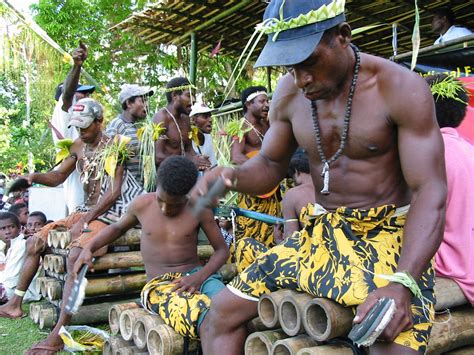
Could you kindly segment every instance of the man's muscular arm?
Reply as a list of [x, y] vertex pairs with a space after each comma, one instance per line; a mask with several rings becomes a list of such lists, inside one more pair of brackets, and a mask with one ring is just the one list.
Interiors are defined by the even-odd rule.
[[231, 154], [231, 160], [234, 164], [239, 165], [241, 165], [250, 159], [244, 154], [245, 146], [245, 135], [241, 141], [236, 137], [232, 137]]
[[[402, 73], [397, 73], [386, 79], [385, 84], [382, 88], [382, 93], [388, 105], [391, 118], [398, 129], [398, 148], [403, 175], [412, 193], [411, 202], [404, 229], [403, 243], [399, 260], [397, 271], [407, 271], [418, 281], [423, 272], [428, 266], [442, 240], [444, 227], [445, 204], [447, 193], [444, 159], [443, 142], [436, 121], [432, 95], [424, 80], [414, 73], [407, 73], [404, 69]], [[377, 298], [388, 297], [395, 299], [397, 311], [393, 319], [383, 333], [383, 337], [391, 341], [402, 331], [412, 326], [412, 314], [410, 306], [412, 296], [409, 290], [400, 284], [391, 283], [387, 286], [378, 289], [370, 294], [365, 303], [359, 306], [356, 322], [362, 320], [367, 312], [375, 303]]]
[[63, 99], [63, 103], [62, 110], [67, 113], [69, 109], [72, 105], [73, 99], [76, 91], [80, 76], [82, 66], [88, 55], [87, 47], [81, 41], [78, 47], [74, 52], [72, 56], [74, 61], [73, 66], [68, 74], [63, 86], [64, 87], [62, 101]]

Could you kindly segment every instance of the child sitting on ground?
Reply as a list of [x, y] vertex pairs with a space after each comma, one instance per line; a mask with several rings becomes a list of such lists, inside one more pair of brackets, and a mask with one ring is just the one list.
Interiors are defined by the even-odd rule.
[[[14, 214], [10, 212], [2, 212], [0, 215], [0, 238], [6, 246], [4, 263], [0, 273], [0, 304], [4, 303], [13, 296], [22, 267], [25, 259], [26, 251], [26, 241], [23, 234], [20, 233], [21, 226], [18, 217]], [[32, 282], [30, 287], [24, 296], [24, 301], [31, 301], [40, 299], [40, 296], [35, 287], [36, 282]]]

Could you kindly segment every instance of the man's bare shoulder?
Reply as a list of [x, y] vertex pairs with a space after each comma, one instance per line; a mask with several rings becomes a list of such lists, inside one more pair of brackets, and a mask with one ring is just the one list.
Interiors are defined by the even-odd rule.
[[76, 138], [78, 139], [75, 139], [71, 147], [70, 148], [70, 152], [73, 153], [77, 154], [78, 156], [82, 155], [83, 147], [84, 147], [84, 143], [80, 138]]
[[294, 79], [292, 75], [288, 73], [281, 78], [280, 79], [274, 92], [271, 101], [269, 114], [270, 122], [279, 120], [280, 121], [285, 121], [290, 120], [292, 115], [290, 113], [294, 111], [294, 107], [292, 105], [295, 101], [298, 95], [302, 95], [301, 92], [295, 84]]
[[131, 203], [129, 208], [133, 208], [137, 212], [147, 208], [154, 202], [156, 201], [156, 194], [153, 192], [149, 193], [146, 193], [135, 197]]
[[165, 124], [167, 124], [169, 119], [169, 115], [165, 108], [162, 108], [154, 114], [153, 119], [153, 120], [155, 123], [162, 122]]

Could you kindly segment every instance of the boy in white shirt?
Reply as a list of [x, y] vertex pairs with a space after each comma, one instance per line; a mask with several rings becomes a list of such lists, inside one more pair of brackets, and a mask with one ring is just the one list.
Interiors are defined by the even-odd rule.
[[211, 164], [211, 166], [215, 166], [217, 163], [213, 146], [211, 133], [212, 129], [212, 119], [211, 114], [214, 110], [210, 108], [204, 103], [197, 103], [192, 106], [190, 114], [191, 121], [199, 130], [198, 134], [199, 142], [199, 146], [195, 144], [194, 139], [192, 142], [193, 148], [196, 153], [203, 156], [208, 158]]
[[[5, 302], [17, 292], [15, 289], [22, 269], [26, 253], [26, 241], [23, 234], [20, 233], [20, 223], [17, 216], [15, 214], [8, 212], [2, 212], [0, 215], [0, 239], [6, 244], [5, 257], [5, 261], [3, 265], [3, 270], [0, 271], [0, 304]], [[25, 295], [24, 296], [24, 301], [31, 301], [40, 299], [40, 296], [35, 287], [36, 282], [32, 282]]]

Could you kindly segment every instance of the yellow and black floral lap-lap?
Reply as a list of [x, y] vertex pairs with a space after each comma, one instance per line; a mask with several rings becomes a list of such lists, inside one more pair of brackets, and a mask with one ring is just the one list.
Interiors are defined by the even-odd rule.
[[[192, 294], [185, 292], [179, 294], [171, 291], [174, 286], [172, 281], [187, 274], [181, 273], [166, 273], [148, 282], [144, 287], [141, 293], [141, 301], [144, 308], [159, 315], [164, 321], [168, 325], [181, 335], [187, 337], [194, 339], [199, 338], [199, 326], [210, 307], [211, 301], [210, 297], [201, 289], [201, 293], [197, 294]], [[219, 275], [212, 275], [210, 278], [214, 277], [221, 280]]]
[[[393, 206], [384, 206], [367, 210], [359, 210], [342, 207], [333, 212], [317, 214], [313, 205], [308, 205], [302, 216], [305, 226], [303, 230], [294, 234], [283, 243], [269, 250], [257, 258], [255, 262], [233, 280], [229, 286], [255, 298], [283, 287], [309, 293], [317, 297], [324, 297], [332, 299], [345, 306], [356, 306], [362, 303], [371, 291], [387, 285], [388, 281], [373, 274], [393, 274], [396, 270], [402, 243], [407, 208], [402, 213]], [[414, 328], [400, 334], [395, 343], [421, 351], [425, 350], [432, 323], [427, 312], [423, 311], [421, 300], [414, 297], [412, 307]], [[433, 311], [434, 297], [434, 272], [432, 264], [423, 274], [419, 282], [423, 295], [431, 302], [426, 305]]]
[[[268, 247], [275, 246], [273, 234], [273, 225], [265, 223], [245, 217], [239, 216], [237, 219], [237, 229], [235, 235], [237, 240], [249, 237], [258, 241]], [[254, 196], [243, 194], [239, 194], [237, 203], [238, 207], [274, 216], [281, 216], [280, 193], [276, 193], [267, 198], [261, 198]]]
[[239, 239], [236, 243], [235, 261], [238, 273], [242, 272], [246, 268], [255, 261], [258, 256], [266, 252], [269, 248], [262, 243], [250, 237]]

